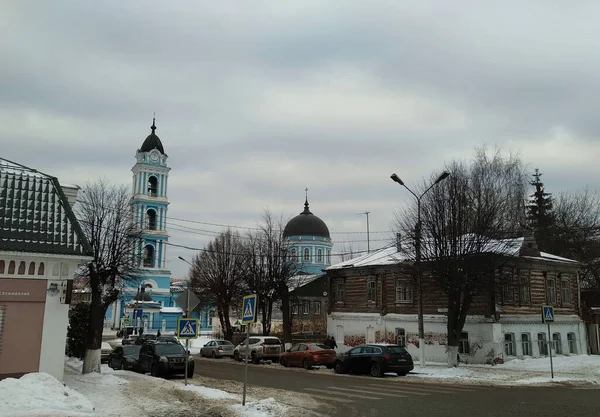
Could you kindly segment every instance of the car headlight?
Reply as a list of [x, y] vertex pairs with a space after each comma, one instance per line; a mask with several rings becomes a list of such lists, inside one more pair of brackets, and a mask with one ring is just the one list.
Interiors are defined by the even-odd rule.
[[188, 357], [188, 361], [190, 361], [190, 362], [194, 360], [194, 359], [190, 354]]
[[162, 356], [159, 358], [159, 362], [166, 363], [168, 363], [168, 358], [164, 356]]

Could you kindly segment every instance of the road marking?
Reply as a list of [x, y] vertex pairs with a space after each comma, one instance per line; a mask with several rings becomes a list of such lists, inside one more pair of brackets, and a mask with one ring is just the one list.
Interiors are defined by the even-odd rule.
[[376, 387], [379, 389], [398, 390], [415, 391], [429, 393], [450, 393], [471, 392], [462, 388], [458, 389], [453, 388], [436, 386], [432, 385], [431, 387], [414, 386], [407, 384], [398, 385], [394, 386], [395, 385], [367, 384], [370, 386]]
[[[369, 396], [359, 395], [350, 393], [346, 393], [336, 392], [335, 395], [343, 396], [351, 398], [355, 398], [371, 400], [380, 400], [383, 398]], [[304, 390], [309, 391], [313, 391], [318, 392], [322, 394], [325, 391], [322, 389], [308, 388], [304, 388]]]
[[[306, 395], [308, 395], [314, 398], [326, 401], [331, 401], [345, 403], [352, 403], [355, 402], [349, 399], [344, 399], [328, 396], [309, 393]], [[321, 390], [317, 390], [321, 392], [323, 391]]]
[[381, 390], [384, 392], [395, 392], [404, 393], [412, 395], [423, 396], [431, 395], [433, 393], [429, 392], [423, 392], [409, 388], [403, 389], [405, 388], [387, 387], [379, 386], [375, 385], [377, 388], [374, 387], [369, 389], [374, 389]]
[[[327, 389], [328, 389], [351, 392], [355, 393], [364, 394], [370, 394], [386, 396], [395, 397], [406, 397], [406, 395], [400, 395], [392, 393], [388, 393], [379, 391], [369, 391], [365, 389], [362, 387], [355, 387], [360, 389], [345, 388], [337, 387], [327, 387]], [[351, 395], [355, 396], [354, 394]]]

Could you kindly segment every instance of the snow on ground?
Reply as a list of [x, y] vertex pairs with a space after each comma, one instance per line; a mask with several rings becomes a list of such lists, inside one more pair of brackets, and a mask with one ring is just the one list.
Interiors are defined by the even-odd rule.
[[529, 358], [521, 360], [515, 359], [504, 364], [495, 366], [483, 365], [466, 365], [462, 364], [455, 368], [448, 368], [442, 365], [427, 365], [423, 370], [416, 363], [414, 372], [409, 374], [409, 378], [428, 378], [444, 380], [452, 379], [458, 382], [469, 383], [480, 383], [500, 385], [542, 385], [550, 383], [562, 383], [581, 384], [585, 383], [600, 384], [600, 356], [583, 355], [553, 357], [554, 374], [555, 378], [551, 378], [550, 362], [549, 358]]
[[94, 405], [84, 396], [78, 392], [64, 385], [51, 375], [44, 373], [29, 373], [18, 379], [8, 378], [0, 381], [0, 416], [14, 417], [21, 416], [43, 416], [66, 415], [70, 416], [91, 415], [94, 411]]
[[[189, 380], [189, 385], [185, 386], [180, 378], [168, 380], [126, 371], [115, 371], [104, 365], [100, 366], [103, 373], [81, 374], [82, 362], [75, 358], [65, 358], [65, 373], [64, 384], [47, 374], [41, 373], [28, 374], [19, 379], [8, 378], [0, 382], [0, 417], [57, 417], [61, 416], [78, 417], [94, 416], [101, 417], [131, 416], [142, 417], [155, 417], [168, 415], [175, 417], [206, 417], [210, 416], [229, 417], [290, 417], [305, 415], [305, 410], [298, 412], [294, 407], [282, 404], [262, 391], [259, 396], [251, 397], [259, 391], [250, 391], [245, 408], [241, 406], [241, 396], [237, 393], [230, 393], [219, 389], [202, 386], [196, 378]], [[204, 379], [204, 385], [208, 385]]]

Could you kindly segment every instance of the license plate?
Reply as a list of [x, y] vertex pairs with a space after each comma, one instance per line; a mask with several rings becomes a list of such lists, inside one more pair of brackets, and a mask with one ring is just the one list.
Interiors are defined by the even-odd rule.
[[405, 359], [398, 359], [398, 362], [407, 362], [407, 360]]

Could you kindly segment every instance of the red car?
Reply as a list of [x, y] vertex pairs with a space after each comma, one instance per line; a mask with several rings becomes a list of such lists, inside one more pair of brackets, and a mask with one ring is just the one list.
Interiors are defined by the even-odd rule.
[[313, 366], [322, 365], [332, 368], [336, 358], [336, 352], [322, 344], [312, 343], [301, 343], [293, 346], [280, 355], [280, 364], [285, 367], [292, 366], [301, 366], [307, 370], [312, 369]]

